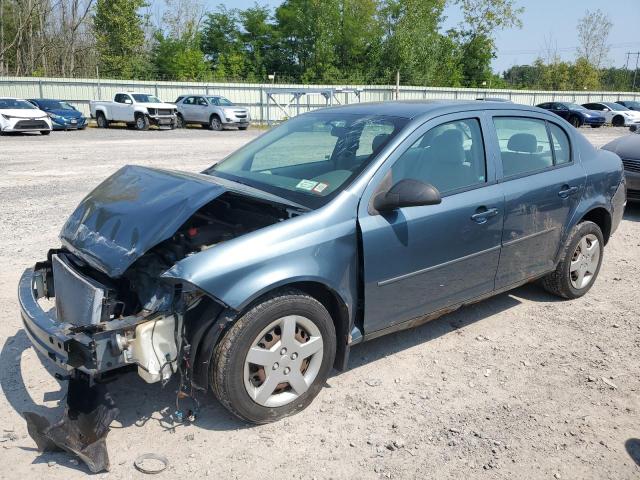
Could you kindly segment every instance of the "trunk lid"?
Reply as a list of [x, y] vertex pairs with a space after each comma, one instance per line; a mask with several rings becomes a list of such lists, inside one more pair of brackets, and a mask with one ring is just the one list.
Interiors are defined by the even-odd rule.
[[85, 197], [63, 226], [60, 236], [63, 245], [92, 266], [113, 278], [119, 277], [139, 258], [152, 247], [169, 238], [199, 209], [224, 193], [227, 189], [213, 180], [210, 176], [135, 166], [124, 166]]

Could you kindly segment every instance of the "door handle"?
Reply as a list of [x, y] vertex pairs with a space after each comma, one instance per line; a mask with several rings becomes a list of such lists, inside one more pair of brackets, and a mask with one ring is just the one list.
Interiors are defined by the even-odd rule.
[[578, 187], [574, 186], [570, 187], [569, 185], [564, 185], [560, 191], [559, 190], [558, 195], [562, 198], [566, 198], [577, 193], [579, 189]]
[[498, 215], [499, 212], [497, 208], [486, 209], [486, 207], [479, 207], [475, 214], [471, 215], [471, 219], [477, 223], [480, 224], [486, 223], [488, 219], [494, 216]]

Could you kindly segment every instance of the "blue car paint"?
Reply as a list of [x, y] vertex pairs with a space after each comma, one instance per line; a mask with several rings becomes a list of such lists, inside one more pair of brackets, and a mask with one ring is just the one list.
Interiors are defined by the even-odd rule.
[[[576, 219], [575, 212], [587, 213], [594, 208], [604, 208], [611, 215], [614, 209], [611, 200], [622, 178], [621, 164], [618, 158], [605, 158], [604, 173], [593, 172], [588, 178], [581, 163], [585, 156], [593, 167], [593, 157], [603, 157], [567, 123], [541, 109], [519, 106], [507, 107], [503, 104], [447, 103], [422, 105], [428, 113], [420, 114], [420, 103], [395, 103], [388, 106], [393, 110], [404, 107], [416, 111], [411, 122], [379, 155], [357, 180], [328, 205], [299, 217], [231, 241], [183, 260], [165, 274], [168, 279], [188, 281], [240, 312], [262, 294], [285, 284], [303, 280], [318, 282], [337, 292], [351, 314], [352, 323], [358, 281], [364, 282], [364, 330], [370, 333], [444, 307], [461, 303], [505, 287], [514, 286], [552, 270], [557, 262], [557, 253]], [[481, 187], [462, 194], [470, 199], [466, 212], [470, 215], [482, 204], [506, 202], [510, 206], [503, 220], [510, 230], [502, 234], [502, 243], [495, 240], [496, 231], [502, 229], [502, 215], [486, 227], [496, 226], [473, 252], [465, 242], [437, 239], [446, 232], [464, 233], [459, 218], [443, 215], [436, 228], [427, 221], [415, 235], [427, 232], [437, 249], [425, 246], [425, 259], [410, 253], [413, 245], [403, 245], [401, 234], [392, 231], [399, 228], [418, 217], [421, 210], [432, 215], [456, 201], [444, 199], [441, 205], [400, 209], [395, 220], [367, 214], [367, 205], [376, 186], [395, 158], [393, 152], [407, 147], [425, 130], [454, 117], [464, 118], [470, 115], [484, 118], [483, 125], [488, 146], [487, 162], [496, 173], [496, 186]], [[523, 191], [517, 192], [501, 175], [496, 138], [488, 119], [490, 110], [495, 115], [523, 115], [547, 120], [563, 126], [573, 145], [574, 160], [571, 164], [514, 180]], [[354, 265], [358, 248], [354, 231], [362, 229], [364, 264], [364, 279], [348, 278], [358, 272]], [[577, 184], [578, 192], [563, 203], [557, 194], [565, 183]], [[436, 291], [456, 284], [463, 277], [468, 284], [438, 297]], [[358, 113], [382, 107], [373, 104], [340, 108]], [[428, 290], [407, 289], [420, 297], [411, 302], [406, 286], [419, 283]], [[375, 228], [388, 225], [387, 235], [367, 237]], [[384, 282], [404, 274], [411, 274], [412, 282]], [[483, 199], [488, 189], [503, 189], [501, 193]], [[466, 275], [482, 267], [489, 275]], [[511, 249], [508, 242], [520, 239], [520, 248]], [[398, 249], [389, 251], [394, 235]], [[497, 263], [501, 245], [506, 255]], [[457, 269], [446, 264], [460, 259]], [[523, 251], [527, 254], [523, 264], [519, 261]], [[551, 226], [537, 228], [550, 220]], [[369, 256], [379, 261], [372, 266]], [[531, 196], [527, 190], [532, 187], [536, 190]]]
[[48, 102], [53, 101], [48, 99], [30, 99], [29, 101], [37, 106], [44, 111], [49, 114], [52, 124], [54, 130], [85, 129], [88, 123], [87, 119], [79, 110], [58, 109], [48, 107]]
[[[572, 226], [594, 211], [604, 211], [613, 233], [620, 220], [625, 200], [621, 160], [613, 153], [596, 150], [582, 135], [557, 116], [538, 108], [487, 102], [398, 102], [337, 107], [346, 113], [398, 115], [411, 119], [400, 133], [387, 144], [354, 181], [326, 205], [222, 243], [182, 259], [161, 276], [168, 282], [193, 285], [227, 308], [226, 318], [236, 318], [254, 301], [273, 289], [301, 282], [318, 285], [333, 293], [347, 315], [351, 335], [339, 340], [349, 344], [394, 329], [413, 325], [416, 318], [427, 318], [525, 282], [553, 270]], [[440, 205], [403, 208], [392, 214], [378, 215], [370, 206], [393, 161], [426, 130], [455, 118], [479, 118], [486, 147], [487, 184], [444, 196]], [[503, 178], [492, 115], [528, 116], [552, 122], [564, 129], [572, 144], [572, 163], [513, 179]], [[120, 203], [119, 222], [131, 220], [140, 231], [153, 230], [141, 239], [140, 252], [167, 235], [156, 236], [154, 227], [162, 218], [163, 211], [135, 214], [139, 206], [133, 196], [130, 202]], [[497, 208], [498, 214], [482, 224], [474, 224], [470, 217], [481, 207]], [[169, 183], [200, 184], [200, 174], [175, 175]], [[118, 256], [102, 258], [103, 270], [122, 271]], [[577, 187], [575, 193], [565, 200], [557, 195], [567, 186]], [[178, 215], [170, 230], [188, 213], [198, 208], [195, 203]], [[224, 181], [215, 177], [211, 189], [218, 194]], [[98, 208], [92, 226], [105, 221]], [[509, 242], [520, 246], [509, 252]], [[170, 218], [175, 211], [172, 207], [165, 212]], [[30, 312], [23, 312], [26, 325]], [[153, 181], [138, 191], [153, 187]]]
[[576, 117], [580, 119], [581, 124], [587, 125], [600, 126], [605, 125], [606, 119], [600, 112], [593, 110], [589, 110], [583, 107], [578, 108], [574, 108], [573, 105], [567, 102], [546, 102], [548, 103], [539, 104], [538, 107], [548, 110], [566, 120], [570, 121], [572, 117]]

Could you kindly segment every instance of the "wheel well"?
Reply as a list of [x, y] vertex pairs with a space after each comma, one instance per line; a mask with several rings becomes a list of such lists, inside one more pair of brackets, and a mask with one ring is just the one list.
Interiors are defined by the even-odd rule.
[[597, 224], [601, 230], [603, 234], [605, 245], [608, 241], [611, 233], [611, 216], [605, 208], [600, 207], [592, 210], [587, 213], [581, 220], [581, 222], [585, 221], [589, 221], [593, 222]]
[[298, 289], [319, 301], [327, 310], [333, 320], [336, 332], [337, 342], [337, 347], [334, 367], [339, 370], [343, 369], [346, 358], [349, 332], [349, 313], [346, 305], [336, 292], [321, 283], [315, 282], [296, 282], [286, 285], [285, 287]]
[[210, 120], [214, 117], [218, 118], [218, 120], [221, 120], [221, 117], [216, 113], [212, 113], [210, 116]]

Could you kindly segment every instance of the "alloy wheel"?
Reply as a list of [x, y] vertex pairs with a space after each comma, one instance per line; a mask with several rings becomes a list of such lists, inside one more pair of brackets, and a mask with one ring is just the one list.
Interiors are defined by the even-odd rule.
[[260, 332], [247, 353], [244, 366], [244, 383], [247, 393], [257, 404], [267, 407], [279, 407], [294, 401], [306, 392], [316, 379], [322, 363], [323, 353], [323, 340], [319, 329], [310, 319], [297, 315], [289, 315], [275, 320]]
[[597, 237], [592, 234], [588, 234], [581, 239], [576, 248], [571, 259], [570, 272], [570, 280], [573, 287], [579, 290], [584, 288], [590, 284], [593, 280], [598, 268], [601, 251], [600, 243]]

